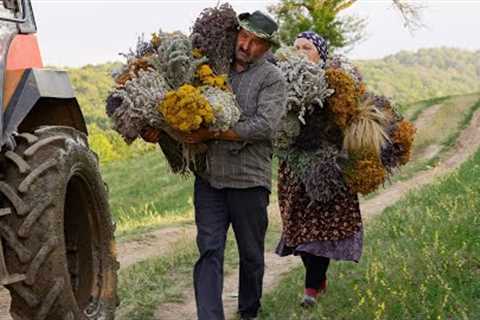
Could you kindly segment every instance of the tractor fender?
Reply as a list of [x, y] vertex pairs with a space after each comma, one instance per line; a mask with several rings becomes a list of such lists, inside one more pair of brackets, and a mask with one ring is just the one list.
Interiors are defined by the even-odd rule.
[[69, 80], [68, 75], [65, 71], [52, 70], [48, 69], [26, 69], [12, 97], [9, 102], [4, 115], [3, 124], [3, 137], [8, 137], [13, 133], [18, 131], [27, 132], [32, 130], [41, 125], [56, 125], [69, 126], [87, 134], [87, 128], [80, 108]]

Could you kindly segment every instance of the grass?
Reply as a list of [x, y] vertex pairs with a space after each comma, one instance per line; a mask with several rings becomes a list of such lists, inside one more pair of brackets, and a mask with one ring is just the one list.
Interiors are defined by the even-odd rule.
[[[413, 147], [412, 160], [406, 165], [401, 168], [392, 178], [391, 182], [402, 181], [410, 178], [419, 172], [435, 166], [445, 153], [451, 149], [454, 145], [461, 133], [469, 124], [475, 111], [480, 108], [479, 94], [465, 96], [457, 96], [445, 99], [442, 98], [436, 99], [434, 104], [429, 99], [430, 106], [441, 104], [440, 108], [427, 123], [418, 128]], [[428, 155], [427, 148], [436, 146], [437, 151]], [[428, 109], [422, 109], [423, 112]]]
[[118, 293], [121, 300], [121, 303], [116, 313], [117, 319], [140, 320], [153, 319], [156, 308], [160, 303], [177, 301], [182, 298], [182, 288], [187, 286], [191, 277], [193, 264], [197, 255], [196, 248], [192, 245], [191, 241], [183, 240], [173, 246], [171, 254], [165, 255], [159, 258], [151, 259], [138, 263], [120, 272]]
[[135, 234], [164, 225], [192, 221], [193, 217], [192, 208], [193, 178], [187, 178], [172, 174], [159, 150], [136, 158], [112, 162], [102, 167], [102, 174], [109, 187], [111, 211], [117, 224], [117, 235], [121, 237], [126, 235]]
[[462, 130], [466, 129], [472, 120], [475, 113], [477, 111], [480, 109], [480, 100], [468, 110], [464, 116], [463, 121], [459, 124], [459, 128], [455, 133], [450, 135], [444, 142], [443, 144], [445, 149], [449, 149], [448, 148], [453, 146], [458, 139], [462, 131]]
[[411, 121], [415, 121], [423, 111], [435, 105], [442, 103], [447, 100], [451, 98], [451, 96], [448, 96], [444, 97], [439, 97], [421, 101], [405, 106], [400, 107], [400, 111], [404, 114], [405, 117]]
[[311, 311], [305, 311], [298, 307], [298, 303], [303, 293], [303, 271], [300, 267], [289, 274], [272, 294], [268, 294], [264, 300], [263, 311], [260, 319], [460, 319], [480, 319], [480, 217], [478, 213], [480, 209], [480, 183], [480, 151], [456, 172], [432, 185], [410, 194], [366, 226], [364, 256], [359, 264], [345, 263], [333, 263], [329, 272], [330, 285], [328, 294], [321, 298], [319, 305]]
[[465, 113], [468, 113], [478, 101], [479, 97], [477, 93], [477, 95], [462, 96], [448, 99], [439, 104], [439, 110], [433, 114], [431, 118], [423, 120], [418, 129], [416, 138], [414, 144], [414, 152], [419, 153], [429, 146], [436, 144], [443, 144], [448, 138], [456, 133], [461, 129], [462, 125], [465, 121]]

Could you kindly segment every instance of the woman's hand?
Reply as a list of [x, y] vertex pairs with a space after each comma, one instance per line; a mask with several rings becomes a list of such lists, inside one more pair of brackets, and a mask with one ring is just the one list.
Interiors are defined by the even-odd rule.
[[199, 129], [194, 131], [190, 133], [182, 133], [183, 139], [184, 142], [190, 144], [196, 144], [204, 142], [214, 138], [214, 133], [205, 128], [201, 128]]
[[162, 133], [158, 130], [150, 127], [146, 129], [141, 133], [142, 138], [147, 142], [152, 143], [158, 143], [159, 139], [160, 141], [160, 136]]

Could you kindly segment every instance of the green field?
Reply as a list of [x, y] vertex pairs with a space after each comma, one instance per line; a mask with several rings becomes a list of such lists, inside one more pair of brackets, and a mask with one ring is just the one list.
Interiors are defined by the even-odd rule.
[[384, 212], [366, 226], [364, 254], [359, 264], [341, 262], [332, 264], [329, 273], [329, 289], [316, 308], [310, 311], [304, 311], [298, 306], [303, 293], [303, 268], [299, 268], [290, 273], [273, 293], [266, 295], [261, 319], [480, 319], [480, 215], [480, 198], [480, 151], [456, 172], [432, 185], [417, 191]]
[[172, 174], [160, 151], [155, 151], [142, 156], [108, 163], [102, 166], [102, 174], [109, 187], [111, 209], [117, 224], [117, 235], [122, 236], [164, 226], [192, 220], [193, 177], [184, 177]]

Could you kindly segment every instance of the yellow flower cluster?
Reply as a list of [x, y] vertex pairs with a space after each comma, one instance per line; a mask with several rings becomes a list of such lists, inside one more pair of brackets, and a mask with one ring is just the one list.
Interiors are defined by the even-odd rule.
[[204, 58], [204, 53], [199, 49], [198, 48], [194, 48], [192, 51], [192, 54], [193, 58], [198, 59], [202, 58], [203, 56]]
[[191, 85], [186, 84], [182, 86], [177, 90], [168, 92], [165, 96], [159, 107], [159, 110], [172, 128], [177, 129], [184, 132], [188, 132], [199, 129], [202, 124], [212, 124], [215, 120], [213, 109], [207, 100], [201, 93], [199, 89]]
[[219, 88], [220, 89], [225, 91], [229, 90], [227, 84], [226, 77], [222, 75], [218, 76], [216, 76], [210, 66], [206, 64], [202, 64], [198, 69], [196, 74], [200, 81], [202, 85], [206, 85]]
[[366, 195], [376, 190], [379, 186], [385, 182], [387, 174], [381, 161], [375, 153], [371, 152], [360, 152], [359, 154], [351, 156], [351, 158], [344, 171], [344, 176], [348, 186], [350, 187], [353, 192]]

